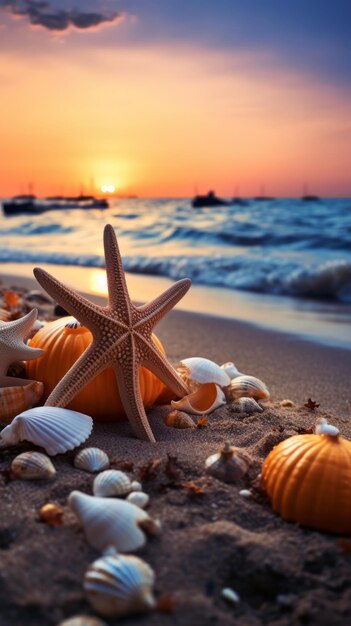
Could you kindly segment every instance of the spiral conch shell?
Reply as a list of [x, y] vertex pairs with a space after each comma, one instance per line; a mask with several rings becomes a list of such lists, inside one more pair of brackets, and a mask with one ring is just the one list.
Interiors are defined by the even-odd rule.
[[99, 448], [93, 447], [88, 447], [78, 452], [74, 459], [74, 466], [79, 469], [92, 473], [100, 472], [108, 467], [110, 463], [108, 455], [104, 451]]
[[213, 383], [206, 383], [208, 384], [203, 384], [195, 391], [177, 401], [173, 400], [171, 402], [172, 406], [177, 409], [191, 414], [202, 415], [210, 413], [220, 406], [224, 405], [226, 402], [225, 394], [219, 386]]
[[123, 497], [129, 494], [134, 488], [133, 483], [125, 473], [119, 470], [105, 470], [97, 475], [93, 483], [93, 492], [95, 496], [102, 497], [108, 497], [112, 496], [117, 497]]
[[232, 405], [232, 409], [239, 413], [243, 413], [250, 414], [257, 412], [263, 412], [263, 408], [259, 405], [255, 399], [251, 397], [242, 397], [235, 401]]
[[91, 432], [93, 424], [92, 418], [88, 416], [78, 412], [56, 407], [43, 406], [34, 408], [23, 412], [16, 416], [12, 422], [1, 431], [0, 440], [1, 446], [14, 445], [22, 441], [28, 441], [45, 449], [47, 453], [51, 456], [71, 450], [78, 446], [86, 440]]
[[213, 383], [218, 385], [221, 387], [225, 387], [229, 385], [231, 380], [224, 368], [219, 366], [214, 362], [205, 358], [199, 357], [190, 357], [192, 358], [183, 359], [177, 369], [178, 372], [183, 379], [188, 385], [190, 390], [192, 391], [196, 389], [201, 385], [208, 383]]
[[84, 578], [84, 589], [89, 601], [97, 612], [108, 617], [125, 615], [129, 613], [138, 613], [152, 610], [156, 605], [152, 590], [155, 578], [154, 571], [145, 561], [137, 557], [120, 555], [116, 553], [109, 554], [98, 559], [89, 566]]
[[34, 404], [38, 403], [43, 392], [44, 386], [42, 382], [16, 378], [13, 381], [13, 386], [0, 387], [0, 421], [3, 423], [8, 423], [17, 415], [21, 412], [31, 408]]
[[246, 375], [242, 375], [232, 379], [229, 386], [227, 389], [227, 394], [231, 401], [235, 400], [241, 397], [251, 397], [255, 399], [259, 399], [266, 400], [270, 398], [270, 394], [265, 384], [259, 379], [253, 376]]
[[47, 479], [51, 479], [56, 475], [56, 470], [51, 461], [47, 456], [41, 453], [29, 451], [31, 452], [26, 452], [19, 455], [14, 458], [11, 464], [11, 472], [14, 477], [18, 479], [27, 480], [40, 479], [42, 480]]
[[73, 491], [68, 498], [68, 504], [79, 520], [84, 530], [88, 543], [97, 550], [102, 551], [111, 546], [115, 547], [119, 552], [128, 552], [135, 551], [143, 547], [146, 542], [144, 531], [150, 534], [159, 534], [161, 527], [160, 522], [152, 518], [143, 510], [135, 505], [118, 498], [114, 499], [96, 497], [87, 495], [78, 491]]

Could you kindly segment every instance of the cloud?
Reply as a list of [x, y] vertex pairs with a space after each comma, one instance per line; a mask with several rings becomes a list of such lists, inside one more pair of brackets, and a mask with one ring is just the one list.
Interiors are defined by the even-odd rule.
[[121, 18], [122, 14], [112, 5], [116, 5], [116, 2], [102, 2], [98, 0], [94, 2], [83, 2], [81, 7], [77, 6], [78, 2], [73, 3], [69, 0], [51, 0], [47, 1], [37, 0], [0, 0], [0, 8], [6, 8], [15, 16], [24, 16], [28, 18], [30, 23], [35, 26], [40, 26], [51, 31], [64, 31], [72, 27], [82, 30], [86, 30], [109, 23], [115, 22]]

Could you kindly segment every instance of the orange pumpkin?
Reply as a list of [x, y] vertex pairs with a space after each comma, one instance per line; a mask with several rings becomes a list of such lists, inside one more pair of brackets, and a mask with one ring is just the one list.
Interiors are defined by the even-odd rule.
[[[82, 326], [72, 317], [64, 317], [47, 324], [37, 332], [27, 344], [33, 347], [40, 347], [46, 351], [43, 357], [25, 363], [28, 377], [44, 383], [44, 392], [42, 398], [44, 402], [57, 384], [90, 344], [92, 340], [92, 334], [86, 327]], [[88, 414], [98, 421], [119, 421], [126, 418], [119, 394], [115, 375], [112, 369], [108, 368], [102, 372], [75, 396], [73, 400], [69, 403], [68, 408]], [[152, 406], [164, 387], [163, 383], [145, 368], [141, 368], [140, 375], [140, 388], [143, 402], [146, 407]], [[163, 345], [154, 334], [153, 339], [157, 347], [164, 353]]]
[[270, 498], [273, 510], [281, 515], [284, 519], [319, 530], [340, 533], [351, 533], [351, 442], [342, 437], [323, 434], [295, 435], [278, 444], [270, 453], [264, 462], [262, 470], [262, 485]]

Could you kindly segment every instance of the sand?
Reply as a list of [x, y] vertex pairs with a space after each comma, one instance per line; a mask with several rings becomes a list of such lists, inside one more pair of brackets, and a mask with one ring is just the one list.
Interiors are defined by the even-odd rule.
[[[204, 356], [221, 363], [232, 359], [240, 370], [261, 377], [271, 389], [272, 401], [261, 414], [240, 417], [229, 404], [211, 413], [206, 427], [181, 431], [166, 427], [162, 421], [168, 408], [156, 408], [148, 414], [158, 443], [154, 445], [134, 439], [128, 424], [97, 424], [87, 444], [99, 446], [109, 454], [112, 468], [128, 462], [134, 464], [130, 474], [134, 479], [143, 475], [144, 489], [150, 496], [149, 513], [162, 521], [163, 533], [151, 539], [139, 554], [155, 569], [157, 598], [170, 591], [176, 606], [170, 614], [153, 613], [149, 615], [105, 620], [109, 624], [159, 626], [163, 625], [202, 626], [224, 625], [257, 626], [264, 624], [279, 626], [302, 625], [349, 625], [351, 609], [351, 555], [341, 548], [337, 536], [306, 529], [284, 521], [272, 512], [268, 502], [262, 497], [243, 498], [238, 490], [252, 486], [266, 456], [279, 441], [297, 433], [299, 429], [313, 427], [316, 416], [324, 416], [337, 425], [345, 436], [351, 439], [349, 375], [351, 360], [350, 352], [301, 341], [292, 336], [260, 330], [251, 325], [175, 311], [160, 323], [157, 333], [165, 345], [169, 359], [174, 363], [187, 356]], [[82, 578], [87, 567], [99, 554], [87, 544], [77, 521], [66, 505], [67, 497], [74, 488], [91, 494], [94, 476], [73, 468], [73, 452], [53, 458], [58, 474], [53, 482], [7, 481], [6, 473], [1, 480], [0, 551], [0, 626], [57, 626], [63, 618], [82, 613], [94, 614], [82, 592]], [[204, 474], [204, 462], [207, 456], [217, 451], [225, 440], [244, 450], [251, 460], [250, 474], [236, 485], [228, 485]], [[39, 520], [38, 512], [41, 505], [49, 500], [64, 507], [64, 525], [58, 528], [50, 527]], [[4, 471], [17, 453], [34, 447], [27, 444], [0, 452], [0, 469]], [[236, 606], [230, 605], [220, 596], [223, 587], [232, 587], [241, 599]], [[152, 458], [161, 460], [157, 471], [146, 479], [144, 467]], [[174, 477], [166, 472], [168, 455], [177, 458], [178, 474]], [[309, 396], [321, 404], [314, 413], [303, 406]], [[291, 408], [280, 408], [279, 402], [288, 397], [296, 404]], [[197, 495], [187, 485], [193, 483], [204, 491]]]

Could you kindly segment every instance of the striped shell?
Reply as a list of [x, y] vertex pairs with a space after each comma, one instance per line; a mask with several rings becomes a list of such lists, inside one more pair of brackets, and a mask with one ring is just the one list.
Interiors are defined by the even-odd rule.
[[54, 477], [56, 473], [56, 470], [51, 461], [47, 456], [41, 453], [29, 451], [31, 452], [25, 452], [15, 457], [11, 464], [11, 473], [16, 478], [25, 480], [40, 479], [50, 479]]
[[270, 398], [270, 394], [265, 384], [259, 379], [253, 376], [246, 375], [242, 375], [235, 378], [231, 381], [228, 390], [228, 394], [231, 401], [235, 400], [242, 397], [251, 397], [257, 399], [261, 399], [266, 400]]
[[196, 427], [195, 423], [191, 417], [186, 413], [182, 411], [174, 410], [167, 414], [165, 420], [165, 424], [170, 427], [178, 429], [194, 428]]
[[146, 542], [145, 531], [151, 534], [157, 534], [160, 530], [160, 523], [154, 520], [144, 511], [138, 507], [119, 498], [113, 499], [90, 496], [78, 491], [73, 491], [68, 498], [68, 504], [77, 517], [83, 527], [88, 543], [97, 550], [102, 551], [113, 545], [119, 552], [128, 552], [135, 551], [144, 546]]
[[251, 414], [257, 412], [263, 412], [263, 408], [259, 405], [255, 399], [251, 397], [241, 397], [232, 405], [232, 409], [238, 413], [242, 413]]
[[156, 606], [152, 591], [155, 578], [154, 572], [146, 562], [135, 556], [124, 556], [115, 554], [101, 557], [91, 564], [84, 577], [84, 589], [89, 601], [97, 612], [105, 616], [118, 616], [152, 610]]
[[93, 422], [89, 416], [63, 408], [43, 406], [34, 408], [23, 412], [15, 417], [11, 424], [7, 426], [1, 431], [0, 442], [6, 445], [14, 445], [22, 441], [28, 441], [45, 449], [51, 457], [59, 453], [64, 453], [75, 448], [85, 441], [91, 433]]
[[88, 447], [78, 452], [74, 459], [74, 466], [79, 469], [92, 473], [100, 472], [108, 467], [110, 463], [108, 455], [104, 451], [99, 448], [93, 447]]
[[36, 381], [29, 381], [25, 379], [14, 379], [13, 386], [4, 387], [0, 388], [0, 421], [3, 423], [8, 423], [17, 415], [21, 412], [31, 408], [33, 405], [38, 403], [43, 392], [43, 383]]
[[93, 485], [93, 492], [94, 496], [103, 497], [115, 496], [116, 497], [122, 497], [128, 495], [133, 489], [132, 483], [129, 478], [124, 472], [117, 470], [107, 470], [98, 474], [94, 480]]

